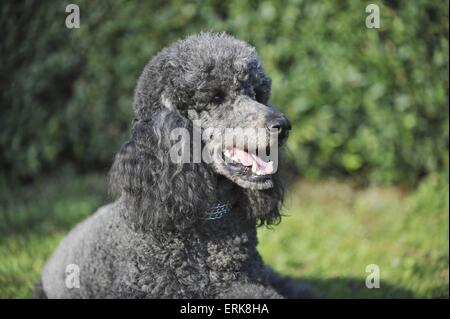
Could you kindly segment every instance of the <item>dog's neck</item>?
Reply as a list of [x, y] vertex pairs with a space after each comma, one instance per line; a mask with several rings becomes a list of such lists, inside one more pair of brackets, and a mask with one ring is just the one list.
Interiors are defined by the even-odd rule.
[[225, 201], [226, 200], [233, 203], [236, 199], [236, 195], [235, 197], [236, 191], [237, 191], [241, 188], [240, 187], [225, 177], [221, 175], [220, 174], [217, 178], [217, 198]]
[[[219, 218], [210, 219], [206, 218], [197, 225], [196, 224], [193, 231], [206, 240], [209, 238], [213, 240], [225, 240], [231, 238], [241, 238], [256, 237], [256, 218], [249, 218], [246, 210], [247, 208], [243, 201], [244, 196], [243, 189], [231, 181], [224, 177], [218, 178], [217, 198], [219, 203], [227, 204], [227, 209], [228, 211]], [[209, 212], [205, 212], [207, 217], [208, 213]]]
[[217, 181], [217, 201], [211, 204], [204, 214], [204, 219], [209, 220], [216, 220], [221, 219], [230, 213], [236, 205], [239, 199], [239, 196], [235, 196], [240, 193], [240, 188], [235, 184], [226, 178], [220, 175]]
[[[276, 203], [271, 197], [264, 193], [256, 194], [253, 191], [242, 188], [236, 184], [224, 177], [218, 176], [216, 181], [215, 196], [209, 199], [205, 197], [205, 202], [199, 203], [197, 207], [202, 209], [195, 212], [186, 211], [176, 212], [180, 215], [173, 214], [175, 220], [168, 218], [161, 218], [161, 223], [151, 225], [153, 214], [158, 213], [158, 207], [154, 212], [150, 202], [143, 202], [147, 205], [143, 208], [139, 204], [146, 199], [137, 199], [131, 195], [123, 194], [120, 200], [124, 204], [121, 215], [131, 227], [137, 231], [145, 233], [153, 237], [160, 237], [160, 240], [164, 241], [172, 236], [182, 239], [195, 237], [207, 240], [209, 236], [213, 240], [217, 239], [217, 234], [220, 233], [222, 238], [237, 236], [248, 233], [255, 234], [257, 223], [263, 214], [269, 213]], [[211, 213], [211, 209], [217, 208], [219, 203], [226, 208], [226, 211], [215, 216], [217, 218], [208, 218], [208, 213]], [[192, 218], [186, 223], [182, 222], [185, 215], [187, 219]], [[155, 231], [156, 228], [160, 230], [164, 227], [164, 231]], [[162, 204], [155, 202], [156, 207]]]
[[[224, 177], [219, 176], [217, 182], [217, 201], [211, 204], [209, 210], [204, 211], [204, 217], [199, 222], [184, 230], [177, 229], [171, 236], [180, 236], [180, 238], [187, 238], [186, 235], [202, 238], [207, 241], [210, 238], [215, 240], [244, 235], [245, 238], [250, 234], [256, 234], [256, 218], [250, 218], [247, 213], [248, 208], [244, 202], [245, 196], [241, 187]], [[214, 208], [221, 205], [226, 206], [226, 211], [220, 216], [214, 216]], [[216, 218], [208, 218], [213, 216]]]

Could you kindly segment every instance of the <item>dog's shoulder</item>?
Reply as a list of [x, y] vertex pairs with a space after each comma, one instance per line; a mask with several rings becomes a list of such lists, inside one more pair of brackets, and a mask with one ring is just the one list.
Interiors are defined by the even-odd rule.
[[63, 238], [45, 266], [42, 275], [42, 285], [43, 289], [49, 298], [72, 298], [83, 297], [83, 289], [67, 287], [67, 276], [79, 274], [81, 278], [86, 278], [88, 273], [92, 272], [92, 267], [102, 267], [94, 257], [100, 253], [100, 247], [108, 247], [110, 243], [110, 238], [114, 237], [114, 224], [119, 222], [118, 205], [116, 202], [101, 207], [84, 220], [79, 223]]

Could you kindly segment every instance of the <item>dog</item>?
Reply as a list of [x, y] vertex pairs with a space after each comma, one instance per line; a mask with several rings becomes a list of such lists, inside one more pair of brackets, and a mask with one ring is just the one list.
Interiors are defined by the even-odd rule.
[[[257, 250], [257, 226], [277, 224], [281, 219], [280, 208], [284, 196], [281, 181], [273, 160], [263, 159], [261, 150], [282, 146], [288, 137], [291, 126], [287, 118], [269, 104], [272, 80], [265, 74], [255, 48], [227, 34], [206, 32], [190, 36], [173, 44], [159, 52], [145, 67], [137, 83], [133, 106], [135, 116], [129, 141], [125, 143], [115, 157], [109, 177], [112, 191], [116, 201], [103, 207], [78, 225], [63, 239], [47, 263], [35, 288], [35, 297], [40, 298], [308, 298], [316, 296], [307, 286], [294, 280], [280, 276], [266, 266]], [[183, 129], [191, 134], [196, 129], [201, 131], [200, 145], [209, 156], [209, 162], [192, 160], [191, 147], [195, 147], [191, 140], [180, 149], [189, 150], [186, 162], [173, 159], [173, 131]], [[239, 147], [233, 138], [228, 142], [222, 138], [227, 128], [235, 129], [240, 128], [254, 130], [245, 134], [244, 144]], [[256, 151], [250, 151], [250, 145], [256, 145]], [[206, 128], [215, 128], [206, 135]]]

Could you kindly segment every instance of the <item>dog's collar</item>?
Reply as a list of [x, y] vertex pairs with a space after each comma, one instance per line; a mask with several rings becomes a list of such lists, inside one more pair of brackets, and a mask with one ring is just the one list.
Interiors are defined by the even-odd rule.
[[231, 204], [228, 202], [223, 203], [221, 202], [217, 202], [217, 203], [213, 205], [206, 211], [205, 218], [207, 220], [215, 220], [220, 219], [230, 212], [231, 210]]

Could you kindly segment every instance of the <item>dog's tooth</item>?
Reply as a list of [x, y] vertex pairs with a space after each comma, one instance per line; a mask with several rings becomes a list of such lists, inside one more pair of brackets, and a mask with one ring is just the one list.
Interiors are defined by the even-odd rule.
[[229, 158], [231, 157], [231, 155], [229, 150], [226, 150], [224, 153], [225, 156]]

